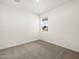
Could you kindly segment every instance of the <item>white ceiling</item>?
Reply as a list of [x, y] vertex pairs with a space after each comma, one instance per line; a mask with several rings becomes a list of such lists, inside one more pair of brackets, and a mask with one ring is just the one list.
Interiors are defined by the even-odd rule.
[[[50, 10], [60, 6], [68, 2], [73, 1], [71, 0], [0, 0], [0, 5], [2, 3], [10, 6], [17, 7], [24, 8], [29, 11], [31, 12], [39, 15], [44, 13]], [[38, 1], [39, 1], [39, 2], [38, 3]]]

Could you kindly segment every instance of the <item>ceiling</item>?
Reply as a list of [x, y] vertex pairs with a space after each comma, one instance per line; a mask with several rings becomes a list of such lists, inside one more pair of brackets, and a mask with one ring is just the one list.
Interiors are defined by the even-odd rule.
[[11, 6], [21, 8], [25, 8], [23, 9], [27, 10], [31, 12], [39, 15], [44, 13], [55, 8], [60, 6], [68, 2], [73, 1], [71, 0], [0, 0], [0, 5], [1, 3], [4, 4]]

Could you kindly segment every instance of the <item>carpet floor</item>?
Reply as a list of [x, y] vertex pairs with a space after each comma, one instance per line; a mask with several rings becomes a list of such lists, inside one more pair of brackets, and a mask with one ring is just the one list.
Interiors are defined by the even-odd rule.
[[72, 51], [62, 47], [52, 44], [49, 43], [41, 40], [36, 40], [38, 41], [35, 41], [28, 43], [17, 46], [4, 49], [0, 50], [0, 59], [79, 59], [79, 53], [77, 52]]

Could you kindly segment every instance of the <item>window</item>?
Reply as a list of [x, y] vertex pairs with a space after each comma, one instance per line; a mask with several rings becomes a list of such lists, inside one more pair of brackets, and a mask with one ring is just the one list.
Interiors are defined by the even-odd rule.
[[41, 27], [42, 31], [48, 31], [48, 18], [46, 17], [44, 18], [42, 18], [41, 21]]

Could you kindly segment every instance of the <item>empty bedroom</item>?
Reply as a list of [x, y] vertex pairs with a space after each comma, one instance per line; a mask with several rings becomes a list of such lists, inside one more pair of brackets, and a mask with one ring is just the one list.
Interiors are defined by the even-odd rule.
[[79, 0], [0, 0], [0, 59], [79, 59]]

